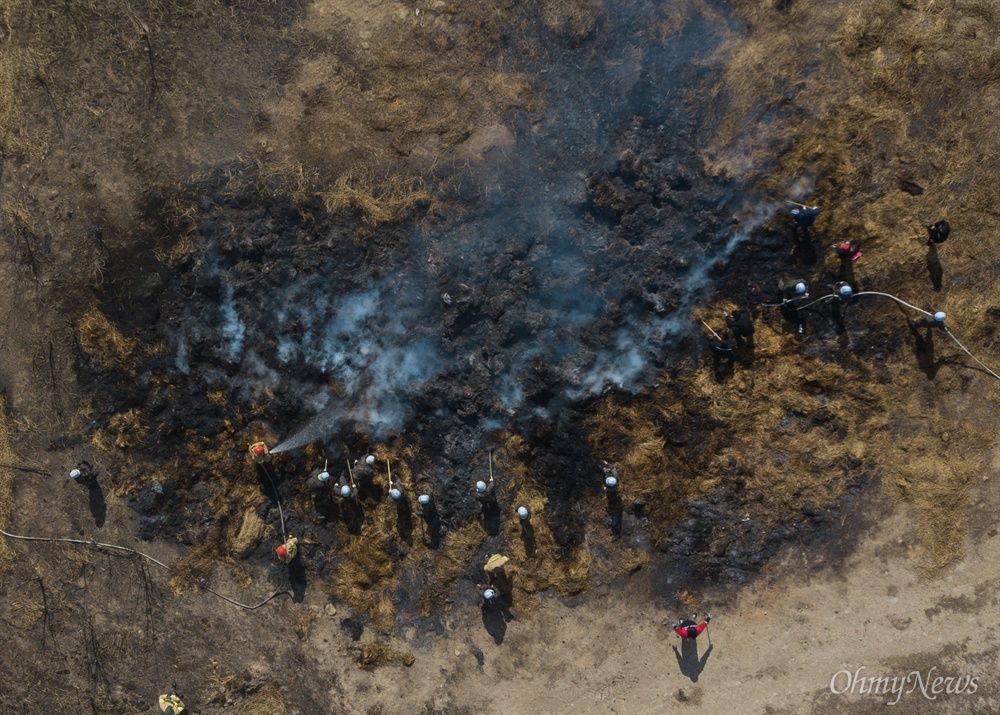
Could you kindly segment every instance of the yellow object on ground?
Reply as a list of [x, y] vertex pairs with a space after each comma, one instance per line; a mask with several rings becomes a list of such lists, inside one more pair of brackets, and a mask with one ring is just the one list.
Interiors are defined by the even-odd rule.
[[509, 562], [509, 558], [499, 554], [494, 554], [488, 559], [484, 568], [484, 571], [488, 572], [492, 572], [497, 569], [501, 568]]

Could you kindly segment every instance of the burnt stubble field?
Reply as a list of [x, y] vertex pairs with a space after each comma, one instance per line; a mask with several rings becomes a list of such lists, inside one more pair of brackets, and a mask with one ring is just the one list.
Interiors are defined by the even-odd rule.
[[[990, 29], [1000, 19], [988, 3], [761, 1], [356, 2], [0, 0], [0, 226], [4, 266], [0, 525], [7, 534], [77, 541], [4, 540], [0, 546], [3, 712], [146, 713], [174, 680], [194, 713], [806, 711], [993, 712], [997, 704], [993, 551], [997, 326], [994, 174], [1000, 49]], [[980, 678], [978, 692], [939, 701], [912, 694], [898, 704], [834, 692], [831, 676], [862, 664], [874, 674], [937, 668]], [[908, 327], [917, 312], [880, 295], [809, 303], [802, 333], [777, 306], [779, 280], [802, 277], [817, 300], [841, 280], [948, 316], [949, 333]], [[732, 361], [713, 358], [709, 335], [734, 308], [751, 311], [757, 333]], [[511, 556], [512, 602], [502, 613], [479, 608], [483, 564], [493, 552]], [[714, 610], [717, 647], [670, 652], [674, 616]], [[357, 481], [357, 500], [345, 500], [307, 481], [324, 464], [336, 481]], [[798, 201], [823, 207], [805, 238], [794, 231], [789, 210]], [[887, 632], [877, 647], [840, 634], [842, 620]], [[944, 217], [954, 226], [950, 241], [928, 249], [923, 226]], [[97, 487], [86, 489], [65, 476], [82, 459], [98, 468]], [[289, 568], [273, 557], [285, 533], [300, 538], [300, 556]], [[844, 265], [832, 246], [860, 239], [863, 257]], [[257, 440], [273, 449], [262, 467], [247, 452]], [[614, 495], [601, 489], [612, 466], [622, 481]], [[492, 501], [476, 498], [476, 480], [493, 482]], [[795, 644], [759, 650], [786, 629]], [[417, 506], [417, 494], [432, 495], [433, 515]]]

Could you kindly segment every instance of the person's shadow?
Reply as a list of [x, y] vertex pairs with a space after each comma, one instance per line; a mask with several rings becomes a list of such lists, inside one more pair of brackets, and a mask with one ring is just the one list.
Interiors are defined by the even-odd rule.
[[793, 244], [789, 254], [789, 260], [793, 266], [801, 267], [814, 265], [818, 259], [818, 253], [813, 242], [808, 230], [803, 228], [793, 233]]
[[935, 360], [935, 351], [933, 337], [933, 328], [926, 328], [923, 336], [919, 329], [911, 326], [911, 331], [915, 341], [915, 352], [919, 367], [929, 380], [933, 380], [941, 366], [945, 363], [945, 360]]
[[288, 564], [288, 571], [293, 603], [300, 603], [303, 601], [308, 580], [305, 568], [300, 555], [297, 554], [295, 558]]
[[926, 263], [928, 272], [934, 291], [941, 291], [943, 286], [943, 268], [940, 261], [936, 245], [932, 243], [928, 248], [926, 259]]
[[507, 605], [503, 604], [486, 602], [481, 606], [482, 614], [482, 620], [486, 630], [497, 645], [502, 644], [507, 630], [507, 624], [513, 617]]
[[441, 521], [440, 516], [432, 504], [430, 507], [424, 507], [423, 518], [424, 524], [426, 525], [425, 542], [429, 548], [435, 550], [439, 548], [441, 544]]
[[490, 536], [496, 536], [500, 533], [501, 525], [501, 514], [499, 504], [495, 498], [491, 495], [482, 500], [480, 516], [485, 529]]
[[676, 645], [672, 645], [681, 673], [693, 682], [697, 682], [699, 676], [704, 669], [706, 665], [713, 648], [711, 644], [699, 660], [698, 653], [697, 642], [695, 639], [683, 638], [682, 641], [681, 651], [677, 649]]
[[537, 546], [534, 527], [528, 519], [521, 522], [521, 537], [527, 557], [534, 557]]
[[90, 511], [95, 521], [95, 525], [99, 528], [103, 527], [106, 519], [107, 507], [103, 490], [99, 482], [95, 479], [88, 487], [89, 495], [89, 505]]
[[364, 519], [364, 513], [362, 507], [358, 502], [358, 498], [342, 500], [341, 508], [344, 521], [349, 533], [353, 535], [360, 535]]
[[608, 521], [612, 535], [616, 536], [620, 536], [622, 532], [623, 522], [623, 502], [619, 491], [616, 489], [606, 491]]
[[413, 524], [413, 512], [411, 503], [405, 494], [396, 502], [397, 518], [397, 534], [402, 541], [407, 544], [412, 544]]

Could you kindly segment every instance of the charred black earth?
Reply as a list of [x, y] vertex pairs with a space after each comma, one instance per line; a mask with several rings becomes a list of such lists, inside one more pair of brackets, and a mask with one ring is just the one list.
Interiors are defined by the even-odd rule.
[[[628, 18], [630, 32], [597, 34], [580, 47], [558, 47], [526, 69], [535, 73], [546, 108], [541, 116], [512, 117], [504, 138], [478, 164], [428, 174], [434, 197], [407, 220], [375, 226], [360, 213], [328, 211], [319, 192], [300, 196], [275, 189], [255, 166], [235, 162], [182, 189], [165, 188], [147, 195], [138, 237], [112, 260], [100, 307], [123, 333], [160, 348], [138, 358], [132, 372], [81, 360], [80, 375], [97, 405], [96, 429], [116, 414], [137, 410], [148, 430], [131, 450], [153, 461], [182, 465], [132, 501], [141, 514], [142, 536], [171, 535], [195, 544], [208, 537], [217, 516], [203, 499], [212, 470], [187, 456], [192, 439], [212, 441], [227, 428], [241, 451], [254, 437], [266, 435], [287, 455], [277, 475], [279, 497], [288, 504], [321, 454], [334, 466], [367, 453], [373, 444], [401, 435], [418, 448], [418, 463], [410, 466], [437, 498], [445, 530], [472, 522], [479, 509], [470, 485], [487, 473], [487, 451], [499, 447], [501, 433], [516, 433], [528, 443], [530, 468], [545, 492], [557, 542], [568, 549], [584, 537], [583, 501], [600, 492], [603, 456], [592, 451], [586, 421], [594, 401], [613, 393], [627, 400], [668, 370], [693, 369], [705, 346], [689, 310], [722, 289], [737, 303], [760, 299], [756, 286], [773, 284], [770, 262], [787, 248], [766, 222], [776, 209], [744, 183], [706, 174], [700, 153], [711, 132], [711, 52], [720, 39], [708, 18], [694, 19], [668, 43], [642, 48], [628, 40], [646, 32], [662, 9], [646, 8], [645, 15]], [[698, 564], [695, 576], [738, 581], [757, 571], [782, 542], [826, 528], [840, 512], [807, 514], [773, 529], [757, 523], [736, 532], [740, 546], [717, 553], [719, 525], [738, 521], [742, 495], [730, 484], [695, 504], [681, 523], [648, 524], [639, 505], [628, 513], [624, 536], [658, 544], [679, 561]], [[278, 525], [273, 500], [261, 510], [266, 522]], [[856, 472], [847, 500], [854, 499], [865, 476]], [[310, 520], [291, 511], [290, 527]]]

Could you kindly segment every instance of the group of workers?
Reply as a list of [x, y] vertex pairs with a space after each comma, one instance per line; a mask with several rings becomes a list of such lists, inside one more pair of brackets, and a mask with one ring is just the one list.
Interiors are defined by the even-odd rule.
[[[723, 312], [727, 328], [717, 332], [707, 323], [703, 323], [710, 333], [712, 354], [716, 373], [720, 375], [724, 368], [731, 367], [736, 357], [748, 357], [753, 347], [754, 326], [748, 311], [735, 310], [731, 313]], [[785, 318], [796, 327], [796, 331], [801, 335], [805, 329], [805, 307], [815, 302], [804, 303], [810, 296], [808, 282], [799, 276], [780, 280], [778, 285], [779, 302], [771, 305], [779, 306]], [[844, 309], [855, 296], [855, 288], [851, 280], [841, 280], [830, 287], [832, 292], [825, 299], [831, 309], [834, 328], [840, 334], [844, 329]], [[790, 211], [795, 241], [809, 240], [811, 227], [820, 213], [820, 207], [798, 204]], [[860, 240], [844, 240], [833, 247], [842, 265], [841, 276], [853, 276], [848, 269], [863, 256]], [[940, 220], [932, 224], [924, 225], [928, 235], [926, 245], [933, 246], [943, 243], [949, 238], [952, 229], [947, 220]], [[909, 321], [910, 327], [944, 327], [945, 312], [937, 311], [933, 316]]]

